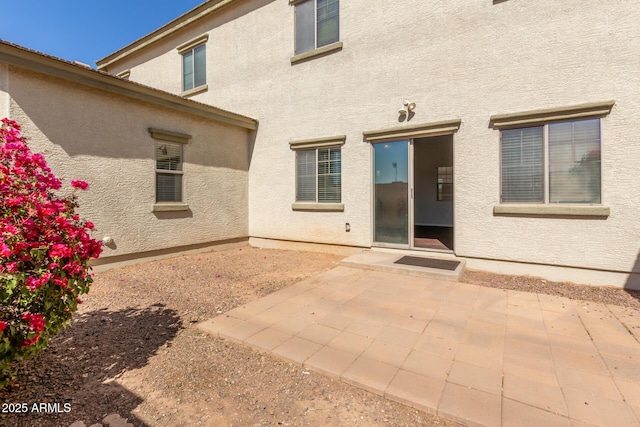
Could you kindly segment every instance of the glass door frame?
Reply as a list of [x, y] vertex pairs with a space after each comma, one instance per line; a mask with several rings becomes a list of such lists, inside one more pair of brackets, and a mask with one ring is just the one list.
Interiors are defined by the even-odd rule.
[[[401, 249], [411, 249], [415, 246], [413, 245], [414, 235], [414, 143], [412, 138], [395, 138], [387, 140], [371, 142], [371, 174], [371, 201], [370, 205], [371, 213], [371, 242], [372, 247], [394, 248]], [[375, 146], [381, 144], [397, 143], [406, 141], [408, 145], [407, 162], [407, 172], [408, 176], [407, 191], [407, 210], [408, 232], [406, 244], [379, 242], [375, 241], [376, 233], [376, 202], [376, 186], [375, 182], [376, 176], [375, 153]]]

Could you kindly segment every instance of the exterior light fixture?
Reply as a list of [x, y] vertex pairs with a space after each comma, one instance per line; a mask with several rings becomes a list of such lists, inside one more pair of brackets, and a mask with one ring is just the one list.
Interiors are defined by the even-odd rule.
[[417, 104], [406, 99], [403, 99], [403, 103], [402, 107], [398, 110], [399, 115], [405, 115], [415, 110]]

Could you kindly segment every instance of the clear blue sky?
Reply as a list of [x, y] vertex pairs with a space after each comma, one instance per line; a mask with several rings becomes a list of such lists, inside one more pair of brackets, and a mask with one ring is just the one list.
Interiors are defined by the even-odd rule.
[[77, 60], [95, 67], [95, 61], [102, 58], [147, 34], [200, 4], [205, 0], [59, 0], [55, 1], [35, 0], [0, 0], [1, 19], [0, 28], [0, 39], [70, 61]]

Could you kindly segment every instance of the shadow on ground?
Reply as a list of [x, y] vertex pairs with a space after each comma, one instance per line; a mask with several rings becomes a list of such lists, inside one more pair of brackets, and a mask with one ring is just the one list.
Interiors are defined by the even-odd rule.
[[640, 301], [640, 253], [639, 251], [636, 261], [632, 270], [632, 274], [630, 274], [628, 279], [624, 287], [625, 290], [633, 297]]
[[[98, 310], [75, 316], [71, 326], [52, 340], [47, 348], [36, 358], [21, 363], [16, 381], [0, 392], [0, 400], [4, 403], [27, 403], [30, 409], [28, 414], [0, 414], [0, 425], [39, 427], [67, 426], [76, 421], [84, 421], [88, 426], [100, 421], [106, 414], [117, 413], [136, 426], [146, 425], [131, 413], [144, 399], [122, 387], [118, 383], [110, 380], [117, 379], [123, 372], [142, 368], [161, 347], [169, 345], [183, 325], [176, 312], [160, 304], [144, 308], [130, 308], [118, 311]], [[34, 403], [59, 404], [50, 406], [51, 413], [31, 411]], [[70, 411], [65, 412], [65, 403], [70, 404]], [[92, 407], [87, 402], [100, 402]]]

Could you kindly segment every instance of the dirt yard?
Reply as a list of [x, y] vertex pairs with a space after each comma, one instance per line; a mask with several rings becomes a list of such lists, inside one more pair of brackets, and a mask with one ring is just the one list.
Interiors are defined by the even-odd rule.
[[[117, 413], [135, 426], [356, 426], [453, 426], [457, 425], [377, 396], [242, 346], [206, 335], [196, 328], [197, 323], [295, 283], [300, 280], [338, 265], [340, 256], [245, 247], [241, 249], [180, 257], [96, 273], [94, 284], [70, 327], [53, 340], [39, 358], [23, 363], [18, 381], [11, 387], [0, 392], [2, 403], [58, 403], [59, 413], [0, 414], [0, 425], [20, 427], [67, 427], [75, 421], [82, 421], [88, 426], [101, 421], [108, 414]], [[70, 403], [70, 412], [64, 412], [64, 403]]]
[[[200, 333], [195, 324], [290, 285], [302, 279], [338, 265], [341, 258], [333, 255], [245, 247], [240, 249], [180, 257], [96, 273], [94, 285], [70, 327], [53, 340], [40, 357], [23, 363], [18, 380], [10, 387], [0, 392], [2, 403], [50, 403], [59, 413], [0, 414], [0, 425], [20, 427], [67, 427], [73, 422], [82, 421], [88, 426], [101, 421], [108, 414], [117, 413], [136, 426], [419, 426], [453, 426], [457, 424], [393, 402], [245, 347]], [[556, 294], [574, 298], [640, 308], [640, 294], [615, 290], [556, 283], [525, 277], [502, 276], [478, 272], [466, 272], [463, 281], [488, 286]]]

